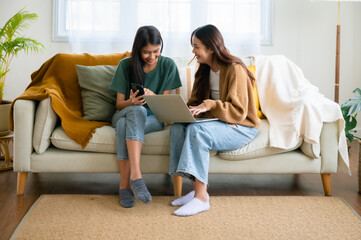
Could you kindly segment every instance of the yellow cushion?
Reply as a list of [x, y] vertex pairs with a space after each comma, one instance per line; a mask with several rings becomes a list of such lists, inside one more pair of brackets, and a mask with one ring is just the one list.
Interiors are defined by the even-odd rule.
[[[261, 111], [258, 95], [257, 88], [257, 86], [256, 81], [253, 88], [253, 93], [256, 106], [257, 110], [257, 116], [262, 119], [264, 119], [266, 118], [262, 112]], [[253, 75], [255, 78], [255, 73], [256, 69], [255, 65], [252, 65], [248, 66], [248, 69]]]

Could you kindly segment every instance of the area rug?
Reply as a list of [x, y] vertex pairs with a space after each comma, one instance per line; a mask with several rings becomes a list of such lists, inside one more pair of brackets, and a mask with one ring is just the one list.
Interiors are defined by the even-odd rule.
[[210, 198], [211, 210], [189, 217], [177, 217], [171, 213], [178, 208], [169, 206], [174, 197], [156, 197], [147, 205], [137, 200], [135, 207], [128, 209], [120, 207], [117, 196], [91, 195], [42, 195], [28, 212], [14, 233], [12, 239], [152, 239], [288, 239], [361, 239], [361, 223], [360, 216], [341, 199], [334, 197], [302, 197], [296, 196], [260, 197], [218, 196]]

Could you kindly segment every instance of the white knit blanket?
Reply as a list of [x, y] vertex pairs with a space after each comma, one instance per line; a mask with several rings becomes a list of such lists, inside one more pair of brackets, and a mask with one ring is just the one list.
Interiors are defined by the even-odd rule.
[[344, 121], [341, 110], [338, 104], [325, 97], [319, 92], [318, 88], [310, 83], [305, 77], [301, 69], [288, 59], [280, 54], [275, 56], [261, 56], [255, 57], [256, 73], [257, 85], [259, 98], [262, 111], [266, 116], [269, 122], [270, 130], [269, 134], [270, 146], [285, 149], [290, 149], [296, 146], [304, 140], [312, 144], [319, 144], [323, 122], [333, 122], [337, 121], [339, 130], [339, 159], [338, 164], [340, 169], [346, 170], [350, 174], [347, 144], [344, 129]]

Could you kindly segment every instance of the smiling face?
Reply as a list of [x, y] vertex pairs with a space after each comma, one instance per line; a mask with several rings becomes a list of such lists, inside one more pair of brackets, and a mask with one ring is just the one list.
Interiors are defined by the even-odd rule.
[[157, 65], [158, 60], [161, 53], [161, 45], [155, 45], [149, 44], [147, 45], [141, 49], [140, 56], [141, 54], [141, 58], [144, 62], [147, 67], [152, 67]]
[[201, 40], [199, 39], [195, 36], [193, 36], [192, 41], [193, 50], [191, 51], [194, 53], [198, 63], [201, 63], [211, 65], [212, 63], [212, 59], [213, 51], [205, 46], [206, 45], [202, 44]]

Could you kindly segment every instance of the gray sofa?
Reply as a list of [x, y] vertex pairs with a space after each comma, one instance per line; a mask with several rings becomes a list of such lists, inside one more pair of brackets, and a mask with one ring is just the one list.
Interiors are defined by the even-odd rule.
[[[84, 149], [67, 136], [56, 118], [56, 114], [52, 111], [50, 98], [39, 103], [32, 100], [17, 100], [14, 105], [13, 117], [14, 121], [14, 171], [18, 172], [17, 193], [24, 194], [27, 174], [33, 172], [112, 173], [117, 173], [119, 169], [117, 163], [115, 151], [115, 131], [110, 125], [97, 129], [88, 146]], [[219, 152], [211, 152], [209, 174], [293, 174], [312, 173], [321, 174], [325, 195], [331, 195], [331, 185], [330, 174], [337, 172], [338, 160], [338, 132], [337, 123], [324, 123], [319, 145], [312, 145], [305, 142], [301, 143], [293, 149], [287, 150], [269, 147], [268, 134], [269, 125], [267, 119], [262, 119], [258, 137], [248, 145], [235, 151]], [[145, 174], [168, 174], [169, 168], [169, 125], [164, 130], [146, 135], [141, 157], [141, 171]], [[186, 97], [189, 93], [195, 68], [187, 66], [182, 59], [175, 59], [178, 66], [183, 86], [178, 92]], [[174, 194], [180, 196], [182, 189], [182, 177], [174, 176]], [[40, 140], [35, 136], [42, 136]], [[49, 122], [49, 118], [54, 119]]]

